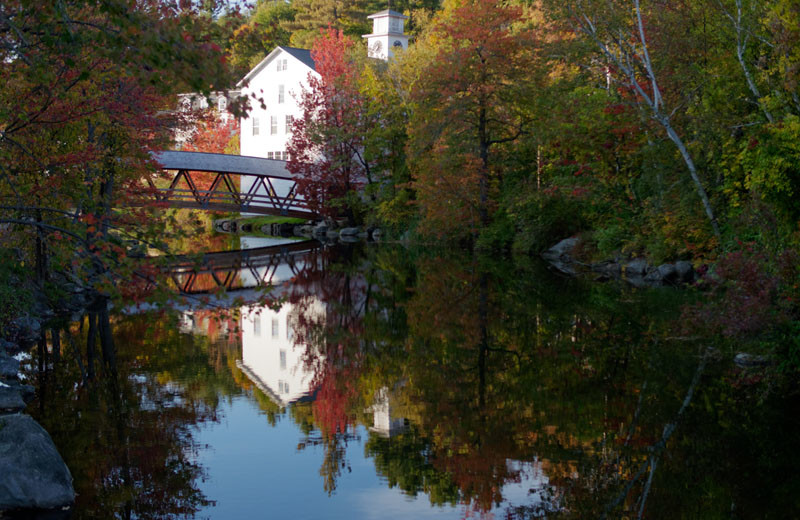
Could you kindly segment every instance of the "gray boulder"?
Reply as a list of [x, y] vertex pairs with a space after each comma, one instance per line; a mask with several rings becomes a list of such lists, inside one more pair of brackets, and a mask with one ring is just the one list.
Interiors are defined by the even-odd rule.
[[7, 379], [12, 378], [16, 378], [20, 365], [19, 361], [12, 357], [7, 355], [0, 351], [0, 378], [4, 378]]
[[691, 262], [687, 261], [679, 261], [675, 263], [675, 269], [677, 273], [678, 282], [684, 284], [693, 283], [695, 278], [695, 272]]
[[0, 496], [0, 511], [4, 510], [29, 508], [48, 509], [69, 505], [74, 501], [75, 494], [72, 485], [72, 476], [54, 445], [48, 433], [29, 416], [20, 414], [0, 416]]
[[571, 254], [572, 252], [579, 242], [579, 238], [574, 237], [563, 240], [544, 252], [540, 255], [546, 260], [551, 261], [571, 259]]
[[573, 237], [561, 241], [541, 254], [542, 258], [550, 263], [553, 268], [565, 274], [572, 276], [577, 274], [574, 264], [574, 260], [571, 254], [579, 242], [579, 238]]
[[298, 236], [308, 237], [312, 236], [314, 230], [314, 226], [308, 225], [302, 225], [304, 226], [299, 226], [295, 228], [295, 235]]
[[0, 382], [0, 414], [16, 413], [21, 411], [25, 408], [26, 404], [19, 389], [11, 386], [6, 383]]
[[37, 319], [30, 316], [21, 316], [12, 321], [10, 328], [14, 330], [16, 342], [23, 345], [29, 345], [38, 341], [41, 334], [41, 322]]
[[734, 364], [740, 368], [751, 368], [768, 366], [774, 363], [767, 356], [759, 356], [746, 353], [738, 353], [734, 359]]
[[329, 229], [329, 226], [323, 222], [321, 222], [313, 228], [312, 233], [313, 235], [318, 236], [325, 236]]
[[8, 381], [4, 381], [3, 384], [8, 385], [11, 389], [19, 392], [23, 400], [26, 404], [30, 403], [35, 397], [35, 388], [30, 385], [24, 384], [16, 380], [12, 380]]
[[357, 227], [346, 227], [341, 229], [339, 233], [341, 237], [348, 236], [358, 236], [358, 235], [361, 231], [361, 229]]
[[679, 283], [678, 278], [678, 272], [673, 264], [663, 264], [658, 266], [657, 270], [661, 279], [665, 284], [676, 285]]
[[16, 343], [0, 338], [0, 352], [11, 353], [15, 353], [21, 350]]
[[646, 261], [642, 259], [633, 259], [624, 266], [624, 275], [626, 278], [643, 277], [647, 273], [648, 265]]

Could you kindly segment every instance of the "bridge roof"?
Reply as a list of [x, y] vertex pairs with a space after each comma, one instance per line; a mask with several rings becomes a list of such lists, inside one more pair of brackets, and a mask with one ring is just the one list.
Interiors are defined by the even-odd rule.
[[153, 157], [164, 169], [173, 170], [184, 170], [265, 175], [278, 178], [293, 179], [294, 177], [286, 168], [286, 161], [247, 156], [197, 152], [167, 151], [153, 152]]

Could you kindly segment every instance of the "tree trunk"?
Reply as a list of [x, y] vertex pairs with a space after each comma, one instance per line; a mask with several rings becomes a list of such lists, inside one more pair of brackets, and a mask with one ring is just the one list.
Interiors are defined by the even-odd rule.
[[679, 150], [686, 164], [699, 196], [701, 200], [707, 216], [709, 219], [715, 236], [719, 239], [721, 236], [717, 221], [706, 191], [701, 182], [691, 155], [681, 139], [672, 127], [668, 118], [662, 117], [659, 121], [666, 130], [668, 135]]
[[481, 227], [485, 228], [489, 225], [488, 204], [488, 176], [489, 174], [488, 169], [489, 161], [488, 157], [489, 147], [489, 142], [487, 130], [487, 119], [486, 108], [482, 102], [479, 112], [479, 125], [478, 129], [479, 137], [479, 151], [481, 162], [481, 169], [479, 183], [479, 212]]
[[53, 362], [57, 365], [60, 361], [61, 353], [60, 330], [61, 329], [55, 328], [51, 330], [51, 339]]
[[95, 374], [95, 368], [97, 325], [96, 327], [97, 319], [97, 314], [91, 311], [88, 315], [87, 355], [87, 379], [90, 381], [94, 380]]

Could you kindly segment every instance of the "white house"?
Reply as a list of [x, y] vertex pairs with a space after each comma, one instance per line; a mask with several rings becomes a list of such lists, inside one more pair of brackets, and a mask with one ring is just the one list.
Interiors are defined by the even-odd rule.
[[228, 91], [215, 91], [206, 96], [199, 93], [181, 93], [177, 95], [178, 101], [177, 107], [178, 113], [183, 116], [184, 125], [174, 129], [174, 138], [177, 149], [181, 149], [186, 142], [191, 138], [196, 131], [195, 122], [195, 116], [199, 113], [205, 111], [216, 112], [221, 122], [226, 123], [234, 118], [230, 110], [231, 103], [238, 98], [240, 94], [236, 89]]
[[309, 50], [278, 46], [245, 76], [237, 85], [242, 95], [249, 99], [251, 109], [248, 114], [241, 119], [240, 155], [282, 160], [288, 159], [286, 151], [290, 139], [292, 119], [302, 115], [299, 105], [299, 101], [303, 88], [307, 89], [309, 74], [318, 76]]
[[[251, 111], [241, 121], [241, 155], [283, 160], [288, 158], [286, 150], [291, 136], [291, 120], [303, 116], [298, 103], [303, 90], [308, 88], [308, 75], [319, 77], [309, 50], [280, 46], [272, 51], [237, 84], [242, 96], [246, 96], [250, 101]], [[373, 20], [373, 34], [365, 35], [370, 57], [387, 60], [393, 57], [396, 49], [407, 49], [409, 36], [404, 34], [404, 24], [407, 17], [395, 11], [385, 10], [367, 17]]]
[[[309, 50], [280, 46], [272, 51], [236, 85], [241, 94], [249, 100], [250, 110], [240, 121], [240, 155], [287, 161], [288, 157], [287, 148], [291, 138], [292, 121], [303, 116], [299, 103], [303, 90], [308, 88], [309, 75], [319, 77]], [[394, 51], [399, 48], [407, 49], [409, 36], [404, 34], [404, 24], [407, 17], [395, 11], [385, 10], [367, 17], [373, 20], [373, 34], [363, 36], [367, 41], [370, 57], [387, 60], [394, 56]], [[272, 181], [276, 196], [288, 196], [292, 183], [288, 181]], [[244, 178], [240, 189], [242, 193], [251, 193], [255, 179]], [[265, 195], [264, 188], [258, 188], [254, 194]]]

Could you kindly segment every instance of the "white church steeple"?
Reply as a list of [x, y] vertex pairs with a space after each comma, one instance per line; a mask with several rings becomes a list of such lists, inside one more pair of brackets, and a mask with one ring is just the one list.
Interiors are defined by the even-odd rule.
[[367, 39], [368, 49], [368, 57], [387, 60], [394, 56], [394, 52], [397, 48], [408, 49], [409, 36], [404, 33], [404, 24], [408, 17], [391, 9], [387, 9], [367, 17], [373, 20], [373, 27], [372, 34], [362, 36]]

